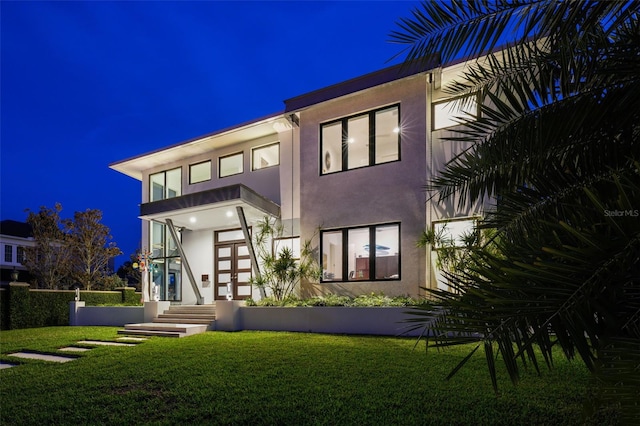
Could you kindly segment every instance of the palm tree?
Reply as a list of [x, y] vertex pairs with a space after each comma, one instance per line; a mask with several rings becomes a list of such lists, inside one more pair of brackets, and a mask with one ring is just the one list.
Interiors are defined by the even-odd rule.
[[495, 358], [498, 353], [515, 383], [526, 360], [538, 370], [540, 356], [551, 367], [554, 346], [560, 346], [565, 357], [581, 359], [600, 382], [603, 397], [621, 404], [624, 422], [640, 418], [638, 396], [640, 389], [640, 72], [640, 1], [583, 1], [519, 0], [471, 1], [456, 0], [449, 2], [426, 1], [408, 18], [400, 20], [391, 41], [407, 46], [403, 52], [408, 63], [440, 55], [442, 65], [458, 58], [472, 63], [463, 80], [446, 88], [453, 96], [480, 92], [482, 117], [475, 122], [459, 125], [456, 135], [447, 139], [470, 142], [470, 148], [454, 157], [427, 186], [436, 201], [458, 196], [465, 205], [488, 199], [494, 206], [479, 226], [492, 229], [492, 238], [470, 252], [465, 268], [446, 274], [453, 291], [429, 290], [435, 301], [430, 311], [416, 312], [416, 325], [426, 325], [434, 337], [429, 344], [442, 345], [475, 342], [484, 350], [496, 390]]

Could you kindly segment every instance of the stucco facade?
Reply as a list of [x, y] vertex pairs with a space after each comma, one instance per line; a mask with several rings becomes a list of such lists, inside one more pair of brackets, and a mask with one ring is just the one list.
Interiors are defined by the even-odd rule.
[[[285, 237], [311, 241], [323, 270], [320, 282], [303, 282], [299, 290], [301, 295], [384, 293], [388, 295], [421, 295], [424, 287], [438, 286], [432, 250], [415, 246], [421, 234], [435, 222], [460, 217], [472, 217], [481, 213], [479, 207], [460, 212], [452, 205], [430, 200], [424, 184], [463, 146], [440, 142], [437, 138], [448, 130], [433, 130], [433, 102], [444, 97], [438, 83], [447, 72], [425, 64], [417, 68], [393, 67], [287, 100], [283, 112], [112, 164], [111, 168], [141, 181], [142, 246], [148, 249], [153, 260], [152, 280], [162, 288], [160, 298], [182, 304], [207, 303], [226, 297], [230, 289], [233, 298], [262, 297], [258, 290], [246, 285], [246, 279], [259, 268], [251, 254], [249, 229], [266, 216], [282, 223]], [[176, 244], [168, 234], [176, 230], [180, 244]]]

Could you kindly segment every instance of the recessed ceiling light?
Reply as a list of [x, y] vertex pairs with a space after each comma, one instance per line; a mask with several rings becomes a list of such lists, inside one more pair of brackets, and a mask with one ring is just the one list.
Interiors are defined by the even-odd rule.
[[399, 127], [395, 127], [393, 130], [394, 133], [398, 133], [400, 132], [400, 128]]
[[231, 217], [233, 216], [233, 212], [231, 211], [227, 211], [226, 214], [227, 217]]
[[196, 221], [196, 217], [190, 217], [189, 221], [191, 222], [189, 223], [195, 223]]

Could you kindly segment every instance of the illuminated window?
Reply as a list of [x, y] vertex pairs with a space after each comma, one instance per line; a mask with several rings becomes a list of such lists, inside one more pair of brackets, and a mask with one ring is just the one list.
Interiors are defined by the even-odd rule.
[[176, 197], [181, 195], [181, 168], [178, 168], [161, 172], [150, 175], [150, 201], [156, 201]]
[[269, 145], [258, 147], [252, 149], [252, 170], [257, 170], [270, 167], [276, 166], [280, 164], [280, 156], [279, 143], [275, 143]]
[[321, 282], [375, 281], [400, 279], [400, 224], [386, 224], [322, 231], [321, 235], [322, 271]]
[[435, 130], [458, 125], [462, 123], [477, 120], [480, 114], [478, 99], [478, 95], [474, 95], [465, 97], [433, 102], [433, 129]]
[[242, 152], [237, 153], [222, 157], [219, 158], [219, 177], [225, 177], [243, 173], [244, 156]]
[[399, 104], [340, 119], [321, 125], [320, 138], [321, 136], [320, 165], [321, 174], [327, 174], [400, 160], [400, 109]]
[[433, 227], [435, 238], [435, 248], [454, 247], [465, 247], [469, 245], [469, 242], [476, 243], [478, 235], [477, 232], [477, 218], [464, 218], [460, 219], [456, 219], [434, 222]]
[[193, 184], [206, 181], [211, 180], [211, 161], [206, 161], [200, 163], [189, 165], [189, 183]]

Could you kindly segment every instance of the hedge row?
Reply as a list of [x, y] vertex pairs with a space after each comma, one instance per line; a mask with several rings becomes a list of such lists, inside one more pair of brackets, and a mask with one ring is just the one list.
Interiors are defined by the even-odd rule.
[[[69, 303], [75, 299], [75, 291], [65, 290], [31, 290], [28, 285], [20, 284], [12, 284], [0, 292], [0, 329], [13, 329], [50, 326], [58, 326], [69, 325]], [[140, 305], [140, 293], [136, 293], [134, 288], [118, 288], [117, 291], [80, 291], [80, 300], [86, 302], [86, 306], [107, 305], [128, 305], [133, 306]]]

